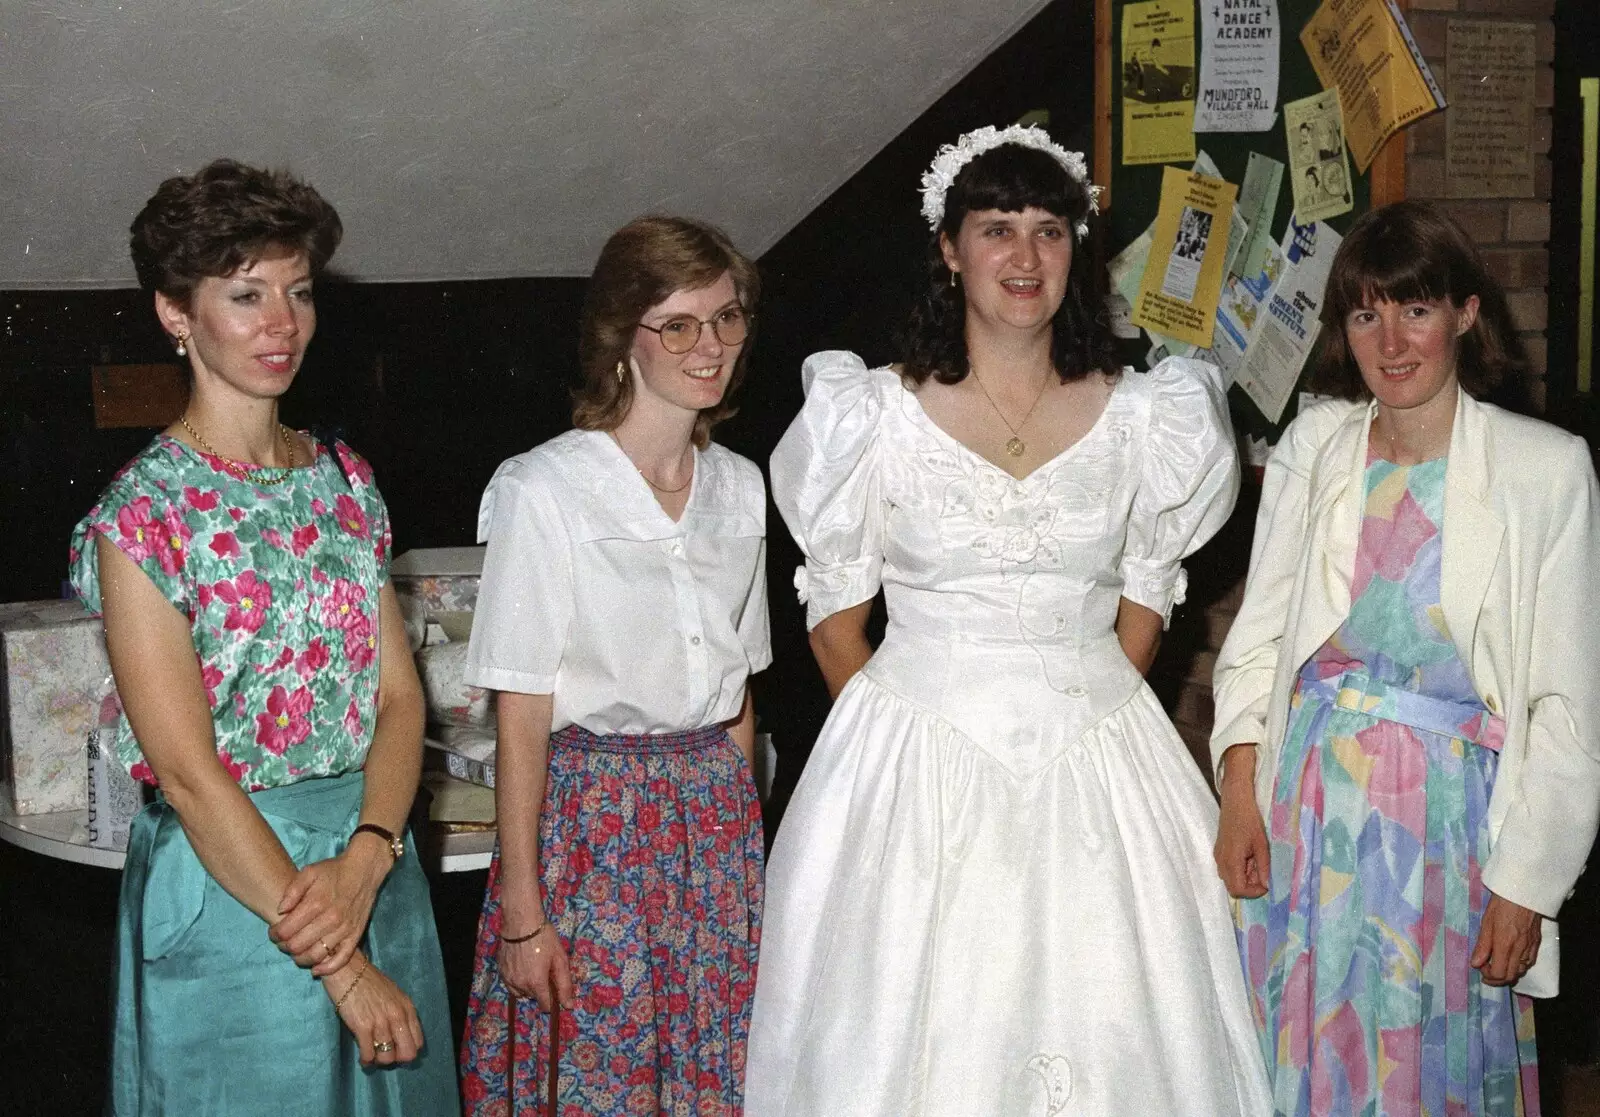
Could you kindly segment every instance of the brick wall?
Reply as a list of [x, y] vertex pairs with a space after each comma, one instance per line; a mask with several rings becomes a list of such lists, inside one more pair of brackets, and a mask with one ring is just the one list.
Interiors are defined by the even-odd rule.
[[[1534, 127], [1529, 141], [1536, 155], [1535, 198], [1449, 200], [1445, 171], [1445, 113], [1438, 113], [1410, 128], [1405, 135], [1405, 197], [1437, 199], [1477, 241], [1491, 270], [1507, 291], [1510, 306], [1533, 367], [1528, 397], [1537, 411], [1544, 411], [1550, 227], [1552, 107], [1554, 102], [1554, 0], [1412, 0], [1402, 4], [1418, 44], [1442, 88], [1447, 84], [1446, 59], [1447, 27], [1451, 18], [1531, 22], [1537, 29]], [[1191, 751], [1208, 771], [1208, 741], [1212, 720], [1210, 677], [1215, 657], [1242, 596], [1242, 575], [1248, 555], [1248, 531], [1235, 531], [1234, 526], [1198, 557], [1227, 589], [1199, 597], [1196, 612], [1152, 671], [1152, 680]], [[1248, 484], [1234, 519], [1252, 523], [1255, 510]]]
[[1477, 240], [1493, 273], [1507, 290], [1510, 306], [1532, 363], [1533, 377], [1528, 393], [1535, 408], [1542, 413], [1545, 403], [1546, 337], [1550, 223], [1552, 107], [1554, 102], [1554, 0], [1410, 0], [1407, 18], [1420, 47], [1442, 87], [1446, 82], [1446, 39], [1449, 20], [1523, 21], [1536, 27], [1535, 113], [1529, 142], [1536, 157], [1535, 198], [1449, 200], [1445, 171], [1445, 113], [1436, 114], [1407, 130], [1406, 193], [1408, 197], [1438, 199]]

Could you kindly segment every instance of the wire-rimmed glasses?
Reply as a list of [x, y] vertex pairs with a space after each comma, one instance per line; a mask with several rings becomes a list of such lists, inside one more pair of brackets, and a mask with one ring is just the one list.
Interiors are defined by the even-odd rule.
[[717, 340], [725, 346], [732, 347], [741, 344], [748, 338], [752, 314], [741, 305], [732, 304], [719, 311], [710, 319], [700, 320], [690, 315], [674, 316], [656, 327], [640, 322], [639, 326], [658, 335], [664, 348], [670, 353], [677, 355], [685, 354], [694, 349], [701, 339], [703, 326], [710, 325]]

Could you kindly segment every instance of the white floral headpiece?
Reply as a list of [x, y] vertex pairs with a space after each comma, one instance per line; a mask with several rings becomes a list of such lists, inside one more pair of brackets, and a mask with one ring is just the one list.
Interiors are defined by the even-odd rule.
[[[922, 176], [922, 213], [934, 231], [938, 231], [944, 216], [946, 195], [961, 170], [975, 157], [1004, 144], [1015, 144], [1040, 150], [1054, 157], [1088, 192], [1090, 213], [1097, 213], [1101, 187], [1090, 183], [1087, 164], [1082, 153], [1069, 151], [1056, 144], [1043, 129], [1035, 125], [1013, 125], [1003, 129], [987, 126], [963, 134], [955, 144], [946, 144], [939, 151], [930, 167]], [[1086, 218], [1077, 223], [1075, 231], [1080, 240], [1088, 234], [1088, 223]]]

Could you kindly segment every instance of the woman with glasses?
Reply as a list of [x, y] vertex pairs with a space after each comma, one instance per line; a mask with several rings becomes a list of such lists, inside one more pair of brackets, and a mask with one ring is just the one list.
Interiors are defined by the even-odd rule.
[[488, 547], [469, 654], [468, 682], [498, 691], [497, 811], [500, 835], [483, 911], [461, 1064], [466, 1114], [506, 1114], [509, 1059], [513, 1113], [535, 1113], [549, 1072], [551, 1002], [562, 1006], [557, 1064], [561, 1113], [738, 1114], [760, 923], [764, 842], [752, 771], [754, 717], [746, 680], [771, 662], [765, 583], [765, 489], [756, 465], [710, 442], [711, 428], [734, 412], [730, 399], [744, 373], [758, 273], [718, 230], [685, 219], [651, 216], [626, 225], [606, 242], [590, 281], [580, 330], [581, 384], [571, 431], [503, 463], [483, 495], [478, 528]]

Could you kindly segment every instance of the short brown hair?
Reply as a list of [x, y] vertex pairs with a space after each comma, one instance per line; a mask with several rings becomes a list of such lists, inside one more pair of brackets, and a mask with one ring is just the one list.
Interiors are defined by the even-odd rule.
[[141, 287], [186, 305], [200, 279], [228, 276], [249, 263], [277, 250], [306, 255], [312, 274], [322, 271], [342, 240], [342, 224], [335, 209], [312, 187], [284, 170], [262, 170], [228, 159], [217, 159], [190, 176], [177, 176], [164, 180], [131, 225], [130, 250]]
[[1477, 399], [1492, 393], [1508, 378], [1524, 374], [1528, 363], [1512, 322], [1503, 291], [1487, 270], [1470, 237], [1443, 211], [1427, 202], [1408, 200], [1370, 211], [1357, 220], [1334, 256], [1320, 316], [1323, 332], [1311, 380], [1313, 390], [1349, 400], [1371, 398], [1345, 337], [1345, 323], [1350, 313], [1378, 301], [1396, 302], [1448, 300], [1457, 309], [1475, 294], [1480, 303], [1476, 322], [1459, 340], [1457, 370], [1461, 387]]
[[[696, 290], [713, 284], [725, 273], [731, 276], [740, 303], [751, 313], [759, 296], [759, 276], [755, 265], [739, 252], [724, 233], [708, 224], [681, 217], [647, 216], [636, 219], [613, 234], [604, 245], [587, 287], [581, 321], [579, 350], [582, 384], [574, 394], [573, 423], [582, 430], [613, 430], [623, 421], [633, 402], [632, 376], [618, 376], [619, 363], [625, 368], [640, 320], [649, 310], [680, 290]], [[751, 349], [752, 332], [732, 369], [726, 393], [718, 404], [700, 411], [693, 438], [699, 448], [707, 445], [712, 427], [737, 412], [731, 400], [742, 381]]]

